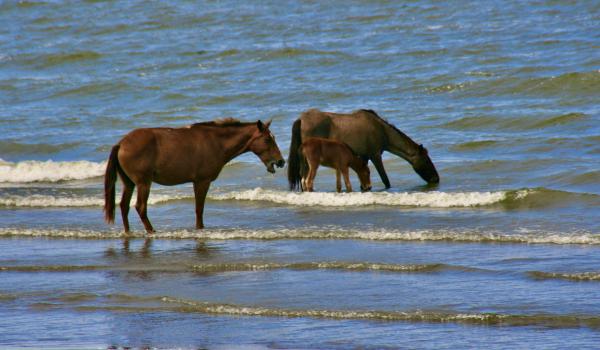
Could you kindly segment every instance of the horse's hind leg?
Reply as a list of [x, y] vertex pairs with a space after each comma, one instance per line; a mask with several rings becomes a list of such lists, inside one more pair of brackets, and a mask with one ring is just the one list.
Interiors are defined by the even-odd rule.
[[309, 162], [309, 170], [307, 178], [307, 187], [309, 192], [313, 192], [314, 190], [314, 179], [315, 179], [318, 166], [318, 163], [313, 162]]
[[386, 189], [388, 189], [391, 187], [390, 182], [384, 168], [382, 160], [381, 155], [379, 155], [372, 157], [371, 160], [374, 165], [384, 184]]
[[151, 233], [155, 231], [154, 230], [147, 216], [147, 203], [149, 196], [150, 192], [151, 182], [146, 183], [138, 183], [137, 186], [138, 187], [137, 192], [137, 198], [136, 209], [143, 223], [147, 233]]
[[124, 187], [122, 196], [120, 204], [122, 219], [125, 231], [125, 233], [129, 233], [130, 229], [128, 218], [128, 215], [130, 207], [130, 203], [131, 199], [135, 186], [135, 185], [131, 180], [123, 178], [123, 183]]
[[339, 169], [336, 169], [336, 190], [339, 194], [340, 193], [342, 189], [341, 180], [341, 173]]

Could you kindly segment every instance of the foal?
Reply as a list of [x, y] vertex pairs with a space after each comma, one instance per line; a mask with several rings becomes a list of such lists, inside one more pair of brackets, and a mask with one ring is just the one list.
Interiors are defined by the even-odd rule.
[[341, 192], [341, 183], [340, 174], [343, 175], [347, 192], [352, 192], [352, 186], [350, 181], [348, 167], [352, 168], [358, 175], [362, 192], [371, 190], [370, 172], [367, 164], [368, 160], [362, 158], [355, 154], [347, 144], [334, 140], [312, 137], [303, 142], [299, 149], [300, 155], [305, 160], [301, 163], [302, 185], [302, 189], [310, 192], [314, 191], [313, 185], [317, 170], [320, 165], [336, 169], [336, 188], [337, 192]]

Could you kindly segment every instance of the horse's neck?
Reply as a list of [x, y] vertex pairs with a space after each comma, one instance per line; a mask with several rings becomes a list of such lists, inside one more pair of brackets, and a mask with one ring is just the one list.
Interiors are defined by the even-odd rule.
[[385, 131], [387, 138], [386, 150], [404, 159], [412, 164], [418, 154], [419, 146], [409, 137], [403, 133], [393, 127], [382, 121], [380, 122]]
[[241, 154], [248, 151], [248, 143], [252, 137], [253, 131], [250, 125], [246, 126], [238, 126], [227, 128], [217, 129], [216, 131], [219, 135], [222, 145], [222, 154], [225, 164]]

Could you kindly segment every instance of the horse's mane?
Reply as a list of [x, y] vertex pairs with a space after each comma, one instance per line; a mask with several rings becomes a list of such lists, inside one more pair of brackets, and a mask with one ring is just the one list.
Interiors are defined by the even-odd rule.
[[390, 127], [395, 131], [400, 134], [407, 137], [407, 135], [401, 131], [394, 125], [392, 124], [387, 120], [379, 116], [374, 110], [368, 109], [360, 109], [359, 111], [367, 113], [372, 115], [382, 122], [386, 125]]
[[244, 123], [235, 118], [227, 117], [228, 118], [218, 119], [214, 121], [201, 122], [192, 124], [191, 127], [204, 126], [241, 126], [249, 124], [250, 123]]

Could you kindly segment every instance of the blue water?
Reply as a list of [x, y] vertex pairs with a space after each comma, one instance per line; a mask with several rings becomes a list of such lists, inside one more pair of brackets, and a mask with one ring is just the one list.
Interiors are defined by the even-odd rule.
[[[0, 348], [93, 348], [122, 347], [234, 349], [527, 348], [596, 348], [600, 340], [600, 30], [600, 7], [597, 2], [522, 1], [420, 1], [238, 2], [58, 1], [8, 1], [0, 3], [0, 176]], [[227, 166], [210, 188], [204, 218], [206, 230], [196, 232], [192, 186], [152, 186], [149, 215], [157, 232], [148, 239], [134, 210], [130, 214], [133, 236], [125, 240], [120, 219], [112, 227], [103, 222], [103, 175], [110, 148], [133, 128], [153, 126], [182, 127], [197, 122], [232, 116], [244, 121], [273, 120], [271, 128], [284, 155], [288, 154], [292, 122], [308, 108], [345, 113], [362, 108], [372, 109], [428, 149], [442, 179], [438, 186], [427, 186], [406, 162], [390, 153], [383, 156], [393, 188], [386, 190], [372, 165], [372, 193], [335, 194], [335, 173], [320, 168], [315, 184], [316, 193], [290, 193], [283, 168], [271, 176], [253, 154], [243, 154]]]

